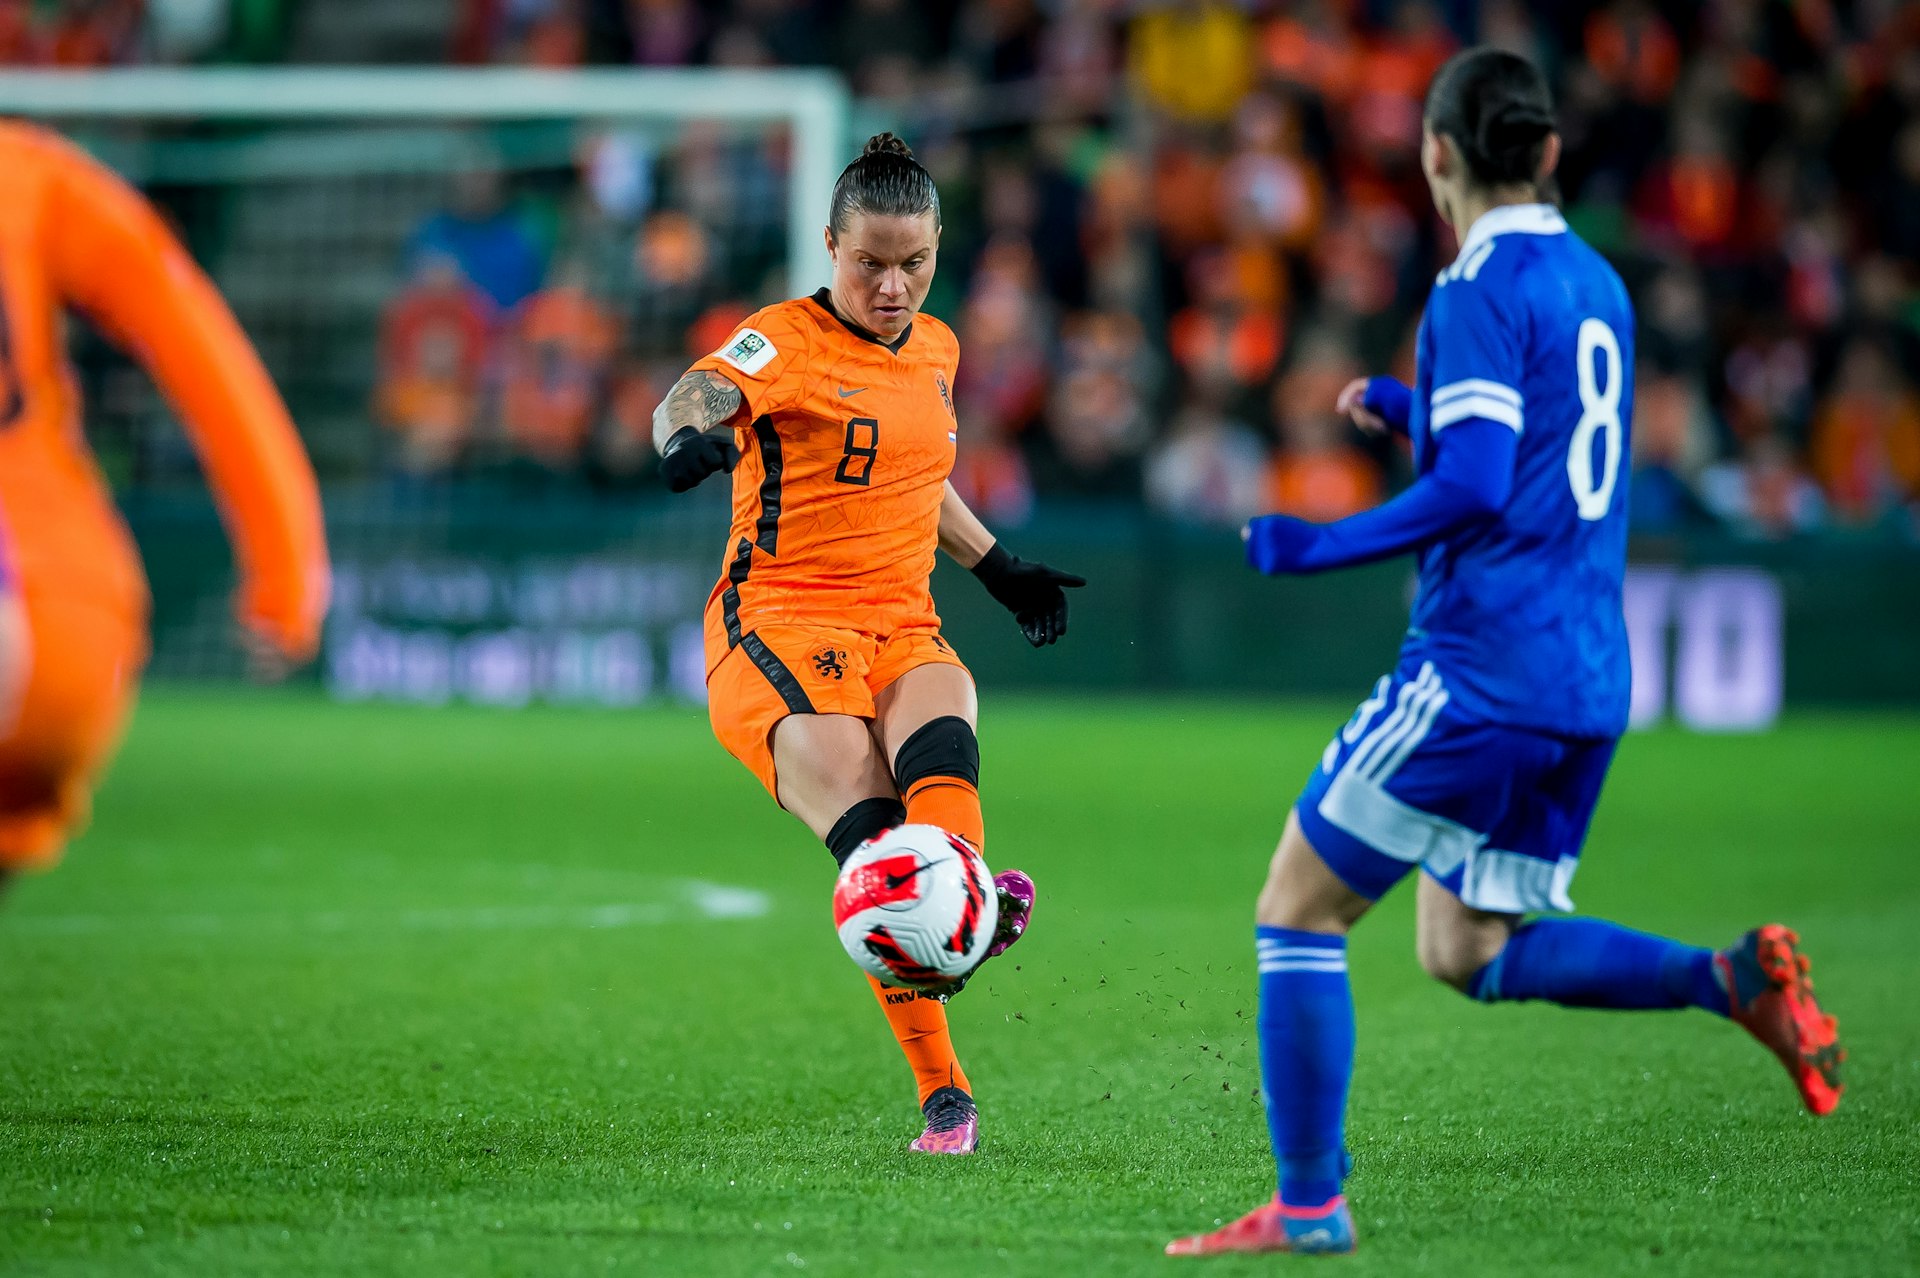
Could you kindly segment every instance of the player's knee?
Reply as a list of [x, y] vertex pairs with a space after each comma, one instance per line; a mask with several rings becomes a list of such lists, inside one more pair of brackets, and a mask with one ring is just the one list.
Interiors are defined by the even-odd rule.
[[960, 716], [943, 716], [930, 721], [909, 735], [896, 752], [893, 764], [896, 785], [903, 794], [917, 783], [930, 777], [953, 777], [977, 787], [980, 762], [979, 746], [974, 728]]
[[1290, 814], [1283, 835], [1270, 863], [1269, 872], [1256, 903], [1256, 922], [1260, 925], [1344, 936], [1372, 904], [1356, 893], [1332, 871], [1299, 827], [1297, 816]]
[[1458, 928], [1424, 925], [1418, 928], [1416, 935], [1416, 952], [1421, 967], [1431, 977], [1464, 993], [1468, 991], [1475, 976], [1497, 955], [1505, 937], [1504, 931], [1496, 932], [1480, 928]]

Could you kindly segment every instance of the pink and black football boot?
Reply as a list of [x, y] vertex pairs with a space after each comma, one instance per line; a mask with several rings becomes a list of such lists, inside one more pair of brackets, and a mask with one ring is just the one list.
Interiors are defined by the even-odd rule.
[[925, 1131], [909, 1146], [912, 1152], [939, 1154], [970, 1155], [977, 1151], [979, 1139], [978, 1111], [970, 1095], [956, 1085], [936, 1089], [922, 1105], [926, 1121]]
[[[1037, 890], [1030, 876], [1020, 870], [1005, 870], [994, 876], [998, 907], [998, 914], [993, 939], [981, 964], [1002, 954], [1020, 940], [1030, 923]], [[945, 1002], [962, 991], [974, 973], [970, 973], [943, 987], [921, 990], [919, 996]]]

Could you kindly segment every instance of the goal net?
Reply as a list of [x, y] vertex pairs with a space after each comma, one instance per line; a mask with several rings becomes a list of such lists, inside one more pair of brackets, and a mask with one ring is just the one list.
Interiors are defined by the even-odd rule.
[[[284, 394], [323, 481], [339, 582], [321, 673], [337, 696], [516, 703], [550, 699], [624, 704], [699, 689], [698, 614], [715, 568], [722, 493], [671, 505], [650, 500], [648, 414], [670, 379], [754, 307], [825, 283], [820, 228], [848, 138], [848, 97], [838, 77], [815, 71], [642, 70], [147, 69], [0, 75], [0, 112], [54, 126], [141, 187], [170, 219], [226, 296]], [[232, 575], [194, 457], [144, 374], [79, 324], [73, 339], [90, 435], [142, 543], [155, 589], [155, 676], [223, 676], [240, 670], [226, 609]]]

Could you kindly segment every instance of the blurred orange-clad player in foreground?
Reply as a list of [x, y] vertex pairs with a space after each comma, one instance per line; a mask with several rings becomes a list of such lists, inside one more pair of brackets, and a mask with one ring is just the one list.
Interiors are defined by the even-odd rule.
[[12, 658], [17, 692], [0, 703], [0, 881], [20, 870], [50, 866], [88, 817], [91, 789], [119, 741], [148, 651], [149, 593], [134, 543], [83, 438], [79, 397], [65, 355], [64, 310], [77, 309], [144, 365], [176, 411], [201, 459], [232, 539], [241, 582], [235, 609], [251, 650], [268, 665], [304, 661], [314, 654], [328, 594], [329, 570], [316, 481], [286, 410], [248, 340], [213, 287], [144, 199], [110, 172], [47, 130], [0, 121], [0, 490], [25, 633]]

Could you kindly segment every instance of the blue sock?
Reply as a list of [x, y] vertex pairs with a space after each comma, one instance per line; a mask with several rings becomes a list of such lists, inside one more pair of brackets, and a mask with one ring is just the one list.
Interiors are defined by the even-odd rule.
[[1355, 1021], [1347, 970], [1345, 937], [1262, 925], [1255, 930], [1259, 978], [1258, 1030], [1265, 1105], [1279, 1173], [1280, 1201], [1292, 1206], [1317, 1207], [1339, 1194], [1347, 1166], [1344, 1145], [1344, 1116], [1355, 1051]]
[[1499, 955], [1474, 976], [1467, 993], [1484, 1002], [1540, 999], [1571, 1007], [1637, 1010], [1697, 1007], [1724, 1016], [1729, 1015], [1729, 997], [1714, 973], [1713, 952], [1594, 918], [1541, 918], [1517, 928]]

